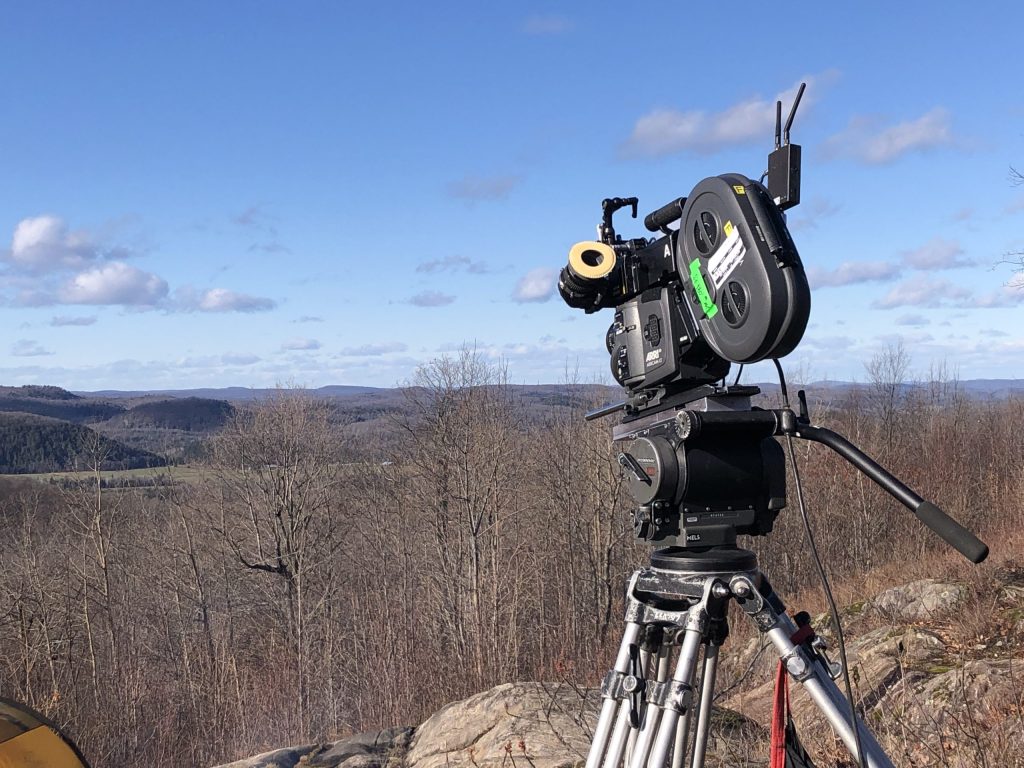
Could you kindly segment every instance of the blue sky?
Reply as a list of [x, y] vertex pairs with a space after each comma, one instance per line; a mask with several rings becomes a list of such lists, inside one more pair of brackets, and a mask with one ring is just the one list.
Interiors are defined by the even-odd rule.
[[790, 212], [790, 225], [812, 282], [813, 304], [809, 329], [789, 365], [810, 378], [864, 379], [864, 361], [901, 339], [919, 373], [942, 361], [963, 378], [1016, 378], [1024, 373], [1023, 295], [1005, 254], [1024, 249], [1024, 188], [1012, 185], [1009, 166], [1024, 168], [1024, 92], [1015, 62], [1024, 12], [1018, 3], [956, 4], [810, 4], [783, 11], [761, 4], [553, 4], [276, 2], [118, 3], [7, 3], [0, 32], [0, 100], [0, 310], [8, 334], [0, 349], [0, 384], [52, 383], [72, 389], [353, 384], [391, 386], [410, 378], [417, 365], [468, 343], [507, 365], [516, 383], [555, 382], [573, 367], [585, 378], [608, 379], [603, 340], [610, 313], [588, 316], [563, 306], [553, 286], [571, 244], [593, 237], [603, 197], [637, 195], [645, 212], [689, 191], [702, 177], [728, 172], [759, 176], [770, 147], [775, 98], [809, 82], [792, 137], [804, 147], [803, 205]]

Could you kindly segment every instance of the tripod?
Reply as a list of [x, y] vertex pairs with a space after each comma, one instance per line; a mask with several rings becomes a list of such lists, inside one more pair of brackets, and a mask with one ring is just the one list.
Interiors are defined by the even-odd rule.
[[[755, 554], [746, 549], [724, 548], [698, 552], [690, 550], [659, 550], [652, 555], [652, 566], [635, 571], [628, 585], [625, 630], [614, 667], [602, 682], [603, 703], [585, 768], [663, 768], [704, 768], [720, 647], [728, 634], [727, 606], [734, 599], [742, 610], [771, 641], [789, 675], [801, 683], [851, 753], [856, 756], [856, 740], [848, 704], [834, 681], [840, 670], [825, 656], [822, 642], [793, 640], [799, 631], [758, 566]], [[865, 767], [890, 768], [894, 765], [858, 717], [857, 722]]]
[[[603, 704], [585, 768], [704, 768], [719, 651], [728, 634], [727, 607], [733, 600], [773, 645], [788, 675], [800, 683], [862, 768], [892, 768], [893, 763], [859, 718], [851, 717], [850, 705], [835, 683], [843, 669], [827, 659], [823, 642], [791, 619], [760, 568], [753, 552], [735, 547], [736, 534], [767, 535], [786, 500], [782, 450], [772, 437], [802, 438], [827, 445], [886, 490], [954, 548], [976, 564], [985, 558], [989, 548], [935, 505], [923, 499], [843, 437], [827, 429], [811, 426], [802, 391], [799, 416], [788, 408], [772, 410], [751, 409], [749, 397], [757, 388], [703, 389], [683, 394], [684, 408], [664, 409], [624, 422], [613, 429], [613, 440], [631, 440], [629, 449], [618, 457], [638, 506], [634, 518], [637, 535], [653, 543], [679, 544], [653, 551], [650, 566], [636, 571], [629, 582], [624, 633], [615, 664], [602, 683]], [[613, 408], [587, 414], [589, 419], [609, 414]]]

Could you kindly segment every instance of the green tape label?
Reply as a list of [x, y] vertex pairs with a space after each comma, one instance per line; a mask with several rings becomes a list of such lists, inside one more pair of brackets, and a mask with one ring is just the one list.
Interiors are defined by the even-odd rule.
[[690, 276], [698, 299], [705, 314], [708, 319], [712, 318], [718, 313], [718, 309], [712, 300], [700, 271], [699, 261], [696, 259], [690, 263], [689, 268]]

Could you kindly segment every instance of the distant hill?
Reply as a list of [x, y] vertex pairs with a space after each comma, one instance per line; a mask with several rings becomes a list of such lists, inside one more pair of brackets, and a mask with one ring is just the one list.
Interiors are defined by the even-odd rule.
[[18, 413], [29, 413], [69, 421], [80, 424], [104, 421], [124, 411], [124, 406], [107, 402], [97, 398], [84, 398], [55, 386], [25, 386], [21, 387], [0, 387], [0, 412]]
[[233, 414], [235, 409], [231, 404], [223, 400], [194, 397], [187, 397], [179, 399], [165, 399], [140, 403], [108, 420], [104, 427], [136, 429], [170, 429], [194, 432], [210, 432], [221, 428]]
[[66, 471], [91, 468], [96, 456], [101, 457], [101, 470], [127, 469], [165, 465], [165, 460], [155, 454], [125, 446], [81, 425], [28, 413], [0, 413], [0, 473], [9, 474]]
[[70, 400], [79, 399], [79, 396], [72, 393], [59, 387], [47, 385], [26, 385], [15, 387], [0, 386], [0, 396], [8, 396], [40, 399], [61, 400]]
[[79, 396], [91, 398], [106, 398], [121, 399], [157, 396], [179, 398], [188, 397], [229, 401], [245, 401], [262, 399], [284, 392], [298, 391], [317, 397], [346, 397], [363, 394], [389, 392], [389, 388], [339, 385], [330, 385], [315, 389], [293, 390], [273, 388], [258, 388], [236, 387], [171, 390], [106, 390], [77, 392]]

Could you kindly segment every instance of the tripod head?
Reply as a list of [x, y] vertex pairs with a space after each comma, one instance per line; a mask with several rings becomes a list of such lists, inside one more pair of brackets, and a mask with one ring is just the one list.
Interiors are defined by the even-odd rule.
[[928, 527], [969, 560], [977, 564], [987, 558], [988, 546], [931, 502], [925, 500], [844, 437], [833, 431], [811, 425], [805, 394], [799, 391], [800, 414], [789, 408], [763, 409], [750, 407], [750, 396], [759, 392], [757, 387], [708, 387], [683, 406], [619, 424], [613, 430], [613, 439], [629, 443], [618, 458], [638, 506], [633, 515], [636, 535], [654, 545], [679, 551], [735, 548], [737, 534], [763, 536], [771, 532], [776, 516], [786, 505], [784, 456], [775, 436], [786, 436], [820, 443], [831, 448], [916, 515]]

